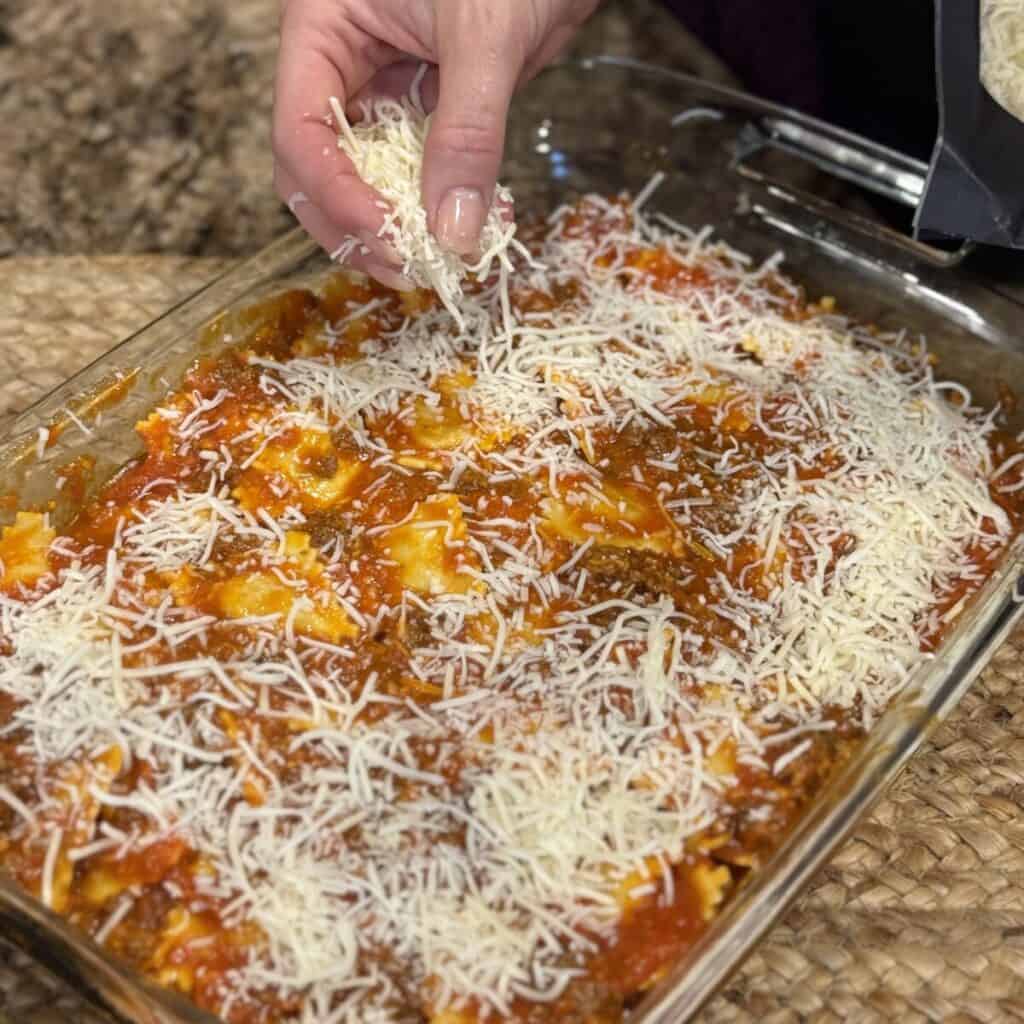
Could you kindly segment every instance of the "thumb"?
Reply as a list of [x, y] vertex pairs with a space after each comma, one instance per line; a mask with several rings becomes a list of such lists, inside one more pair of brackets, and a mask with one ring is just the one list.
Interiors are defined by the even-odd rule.
[[525, 62], [525, 48], [516, 41], [518, 33], [508, 10], [516, 5], [485, 3], [438, 3], [437, 31], [439, 70], [439, 96], [425, 144], [421, 195], [433, 234], [443, 246], [464, 256], [478, 252], [480, 234], [489, 211], [504, 146], [506, 122], [511, 97]]

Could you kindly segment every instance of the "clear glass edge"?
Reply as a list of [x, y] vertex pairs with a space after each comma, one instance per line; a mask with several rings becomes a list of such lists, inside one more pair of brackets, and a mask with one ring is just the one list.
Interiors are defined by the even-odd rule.
[[856, 827], [938, 725], [949, 715], [1024, 615], [1024, 537], [1019, 537], [1007, 552], [1001, 566], [976, 595], [973, 603], [934, 657], [917, 668], [903, 692], [874, 727], [858, 753], [811, 806], [767, 863], [752, 875], [703, 936], [639, 1006], [630, 1020], [636, 1024], [663, 1024], [690, 1021], [742, 963], [771, 926], [777, 922], [812, 877]]
[[[856, 757], [805, 814], [768, 863], [747, 882], [697, 944], [631, 1015], [631, 1020], [648, 1024], [688, 1021], [707, 1002], [802, 889], [811, 875], [835, 850], [940, 721], [953, 708], [1024, 613], [1024, 540], [1018, 539], [935, 656], [914, 674], [906, 691], [883, 716]], [[17, 416], [0, 448], [0, 458], [31, 460], [36, 431], [62, 420], [62, 413], [87, 407], [123, 360], [142, 362], [162, 344], [199, 330], [224, 308], [235, 305], [264, 285], [277, 285], [318, 255], [317, 247], [297, 228], [240, 265], [230, 269], [138, 331]], [[123, 965], [83, 933], [52, 912], [0, 873], [0, 933], [113, 1017], [128, 1024], [217, 1024], [217, 1018]], [[842, 131], [739, 92], [696, 80], [685, 74], [622, 58], [594, 57], [580, 66], [625, 68], [697, 88], [761, 113], [784, 113], [842, 136]], [[1008, 308], [1014, 300], [999, 296]]]
[[174, 342], [186, 335], [200, 330], [227, 307], [236, 304], [261, 285], [273, 282], [321, 254], [319, 248], [302, 228], [296, 227], [244, 261], [221, 272], [196, 290], [129, 335], [53, 389], [38, 398], [14, 416], [5, 433], [4, 445], [51, 425], [53, 420], [69, 408], [76, 412], [109, 381], [113, 369], [126, 356], [130, 362], [141, 362], [166, 341]]

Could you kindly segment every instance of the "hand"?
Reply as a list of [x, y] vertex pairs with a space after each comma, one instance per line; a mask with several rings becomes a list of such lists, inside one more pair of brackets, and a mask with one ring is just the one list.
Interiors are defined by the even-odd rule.
[[424, 105], [434, 113], [424, 155], [422, 198], [431, 229], [442, 245], [464, 256], [474, 253], [490, 205], [504, 146], [505, 124], [513, 91], [558, 54], [599, 0], [283, 0], [273, 131], [276, 190], [309, 233], [330, 253], [357, 237], [368, 252], [356, 251], [347, 262], [392, 287], [409, 287], [391, 247], [376, 235], [384, 219], [377, 193], [359, 179], [351, 162], [336, 147], [336, 132], [329, 119], [328, 97], [335, 96], [354, 114], [361, 102], [381, 95], [400, 96], [406, 92], [421, 61], [433, 65], [420, 87]]

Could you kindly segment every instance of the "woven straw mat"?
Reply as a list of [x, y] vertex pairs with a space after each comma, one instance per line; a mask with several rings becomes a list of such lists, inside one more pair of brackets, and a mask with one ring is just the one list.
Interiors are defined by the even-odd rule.
[[[702, 1024], [858, 1021], [1024, 1021], [1024, 631], [1020, 630], [1001, 651], [967, 697], [810, 889], [701, 1017]], [[0, 260], [0, 415], [13, 413], [214, 274], [223, 265], [209, 259], [122, 257]], [[99, 1019], [23, 959], [0, 946], [0, 1015], [13, 1024], [98, 1024]]]

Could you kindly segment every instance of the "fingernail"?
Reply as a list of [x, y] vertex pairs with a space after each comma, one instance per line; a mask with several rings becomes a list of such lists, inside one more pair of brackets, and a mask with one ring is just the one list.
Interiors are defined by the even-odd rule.
[[287, 201], [287, 205], [290, 212], [295, 216], [295, 211], [298, 206], [304, 203], [309, 203], [310, 201], [307, 195], [300, 191], [294, 191], [289, 197]]
[[397, 250], [389, 243], [379, 236], [369, 231], [359, 232], [359, 237], [363, 244], [373, 253], [375, 260], [383, 265], [392, 264], [401, 266], [403, 261]]
[[436, 224], [436, 236], [443, 246], [461, 255], [472, 255], [478, 251], [480, 237], [486, 215], [483, 199], [480, 191], [474, 188], [457, 187], [449, 190], [444, 196], [438, 208]]
[[407, 277], [379, 263], [371, 262], [366, 265], [365, 272], [375, 279], [384, 286], [397, 291], [410, 291], [415, 289], [415, 284]]

